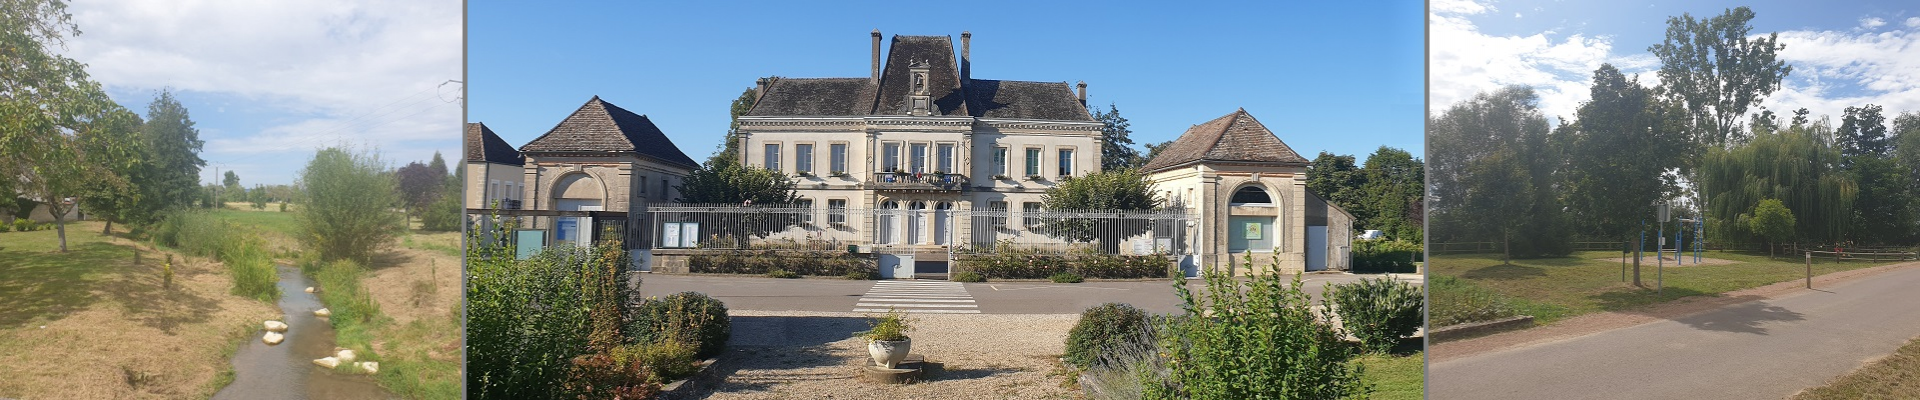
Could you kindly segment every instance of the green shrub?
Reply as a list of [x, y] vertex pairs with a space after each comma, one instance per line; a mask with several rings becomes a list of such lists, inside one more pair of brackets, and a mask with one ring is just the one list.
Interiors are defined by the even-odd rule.
[[798, 274], [793, 272], [780, 269], [772, 269], [765, 275], [772, 278], [795, 279], [802, 277]]
[[427, 206], [421, 215], [422, 229], [429, 231], [447, 232], [460, 230], [463, 212], [460, 192], [456, 190], [442, 196], [437, 200]]
[[632, 363], [651, 373], [657, 383], [668, 383], [698, 373], [698, 365], [695, 356], [695, 346], [679, 340], [664, 340], [659, 342], [630, 344], [615, 349], [611, 354], [615, 363], [620, 364]]
[[629, 337], [628, 343], [652, 343], [675, 338], [683, 338], [697, 343], [696, 356], [704, 358], [719, 354], [730, 336], [730, 321], [724, 303], [698, 292], [681, 292], [661, 298], [648, 298], [633, 310], [626, 332]]
[[1185, 315], [1165, 320], [1159, 349], [1167, 355], [1169, 368], [1164, 379], [1146, 382], [1146, 398], [1167, 399], [1333, 399], [1365, 396], [1370, 389], [1361, 381], [1362, 367], [1348, 363], [1356, 354], [1338, 329], [1324, 322], [1323, 314], [1316, 313], [1298, 275], [1292, 275], [1290, 284], [1278, 273], [1256, 274], [1244, 281], [1217, 272], [1210, 267], [1205, 274], [1206, 287], [1198, 294], [1189, 291], [1183, 281], [1174, 284]]
[[873, 341], [899, 341], [909, 339], [907, 333], [912, 330], [912, 321], [906, 317], [904, 313], [890, 308], [888, 312], [876, 317], [870, 317], [870, 330], [857, 333], [859, 337]]
[[987, 281], [982, 275], [974, 272], [969, 271], [956, 273], [950, 278], [951, 281], [960, 282], [972, 282], [974, 283]]
[[774, 270], [784, 270], [804, 276], [829, 276], [850, 277], [858, 273], [878, 279], [878, 268], [873, 259], [840, 251], [805, 250], [801, 251], [779, 251], [767, 249], [763, 250], [738, 250], [690, 256], [688, 260], [689, 271], [696, 273], [740, 274], [751, 275], [765, 275]]
[[1412, 272], [1414, 268], [1414, 262], [1420, 261], [1424, 250], [1420, 244], [1409, 241], [1394, 239], [1392, 240], [1357, 240], [1353, 242], [1353, 268], [1357, 271], [1384, 272]]
[[1427, 284], [1432, 307], [1429, 324], [1435, 328], [1474, 322], [1488, 321], [1511, 317], [1519, 314], [1515, 307], [1503, 296], [1485, 288], [1476, 286], [1452, 276], [1431, 276]]
[[1078, 274], [1071, 272], [1060, 272], [1053, 275], [1049, 276], [1049, 280], [1055, 283], [1080, 283], [1084, 281], [1084, 278]]
[[1425, 312], [1424, 295], [1420, 289], [1405, 282], [1383, 278], [1366, 278], [1356, 283], [1332, 285], [1325, 294], [1332, 306], [1338, 307], [1337, 313], [1346, 329], [1359, 339], [1368, 350], [1379, 353], [1386, 353], [1422, 326]]
[[1037, 249], [1019, 246], [1004, 241], [995, 245], [992, 252], [960, 259], [957, 266], [987, 278], [1010, 279], [1044, 279], [1063, 272], [1070, 272], [1087, 277], [1110, 279], [1166, 278], [1175, 270], [1172, 263], [1165, 255], [1122, 255], [1104, 254], [1088, 249], [1066, 254], [1044, 253]]
[[[621, 399], [653, 399], [658, 397], [662, 392], [659, 378], [636, 357], [618, 349], [608, 353], [591, 353], [569, 359], [565, 382], [548, 389], [544, 396], [523, 398], [536, 398]], [[475, 398], [486, 398], [497, 393], [475, 392]]]
[[[272, 259], [263, 242], [255, 236], [234, 239], [223, 253], [221, 258], [232, 277], [231, 293], [264, 301], [274, 301], [281, 294], [277, 285], [278, 275]], [[171, 274], [170, 268], [166, 273]]]
[[0, 224], [0, 233], [2, 233], [7, 232], [12, 230], [12, 226], [9, 224]]
[[24, 232], [38, 230], [36, 222], [23, 218], [16, 218], [13, 222], [13, 226], [14, 230]]
[[1065, 358], [1068, 364], [1084, 369], [1099, 365], [1106, 355], [1124, 346], [1137, 346], [1150, 343], [1150, 326], [1147, 314], [1142, 310], [1124, 303], [1106, 303], [1086, 310], [1070, 331], [1065, 344]]
[[326, 260], [347, 259], [366, 260], [376, 251], [391, 243], [393, 237], [404, 229], [403, 217], [394, 210], [398, 201], [393, 177], [386, 170], [386, 165], [376, 154], [355, 152], [348, 148], [334, 147], [320, 150], [299, 174], [300, 201], [303, 205], [296, 214], [301, 226], [301, 239], [311, 250], [316, 251]]
[[[487, 233], [476, 228], [468, 237], [466, 300], [467, 388], [474, 399], [551, 399], [572, 397], [557, 390], [572, 378], [567, 367], [588, 348], [589, 322], [587, 301], [581, 289], [585, 284], [581, 271], [588, 269], [590, 258], [585, 250], [572, 246], [558, 246], [544, 249], [527, 260], [515, 260], [512, 248], [483, 239]], [[611, 365], [610, 356], [603, 361]]]

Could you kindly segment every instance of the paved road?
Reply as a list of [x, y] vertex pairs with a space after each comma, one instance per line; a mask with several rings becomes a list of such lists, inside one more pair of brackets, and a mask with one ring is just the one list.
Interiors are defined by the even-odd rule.
[[[1120, 282], [1089, 282], [1077, 284], [1056, 284], [1044, 282], [1006, 282], [958, 283], [939, 281], [855, 281], [831, 279], [780, 279], [745, 276], [719, 276], [643, 274], [642, 296], [658, 296], [685, 291], [702, 292], [721, 300], [731, 309], [774, 311], [815, 311], [848, 312], [857, 309], [884, 309], [886, 305], [862, 307], [858, 304], [894, 304], [908, 303], [916, 297], [906, 295], [919, 294], [921, 300], [970, 300], [974, 302], [918, 302], [968, 304], [974, 307], [914, 307], [923, 309], [940, 308], [972, 310], [988, 314], [1077, 314], [1090, 307], [1108, 302], [1128, 303], [1154, 313], [1179, 313], [1178, 300], [1169, 281]], [[1371, 275], [1331, 274], [1306, 274], [1304, 289], [1317, 297], [1328, 283], [1344, 283], [1356, 281]], [[1189, 289], [1198, 289], [1203, 283], [1198, 280], [1189, 280]]]
[[1785, 297], [1738, 304], [1699, 314], [1548, 343], [1467, 357], [1430, 365], [1428, 394], [1433, 399], [1779, 399], [1834, 378], [1895, 350], [1920, 332], [1920, 269], [1910, 267]]

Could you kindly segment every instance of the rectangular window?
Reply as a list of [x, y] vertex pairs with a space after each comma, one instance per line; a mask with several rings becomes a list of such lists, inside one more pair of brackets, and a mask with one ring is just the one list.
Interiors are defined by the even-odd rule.
[[639, 181], [638, 189], [640, 193], [646, 193], [647, 187], [647, 177], [645, 176], [638, 177]]
[[795, 154], [796, 160], [795, 164], [796, 172], [801, 173], [809, 173], [813, 172], [813, 144], [796, 144], [796, 149]]
[[1074, 150], [1070, 149], [1060, 149], [1058, 152], [1058, 168], [1059, 166], [1058, 176], [1064, 177], [1073, 176], [1073, 156]]
[[664, 177], [660, 181], [661, 191], [660, 189], [659, 195], [662, 200], [670, 200], [670, 178]]
[[1041, 160], [1042, 150], [1039, 148], [1027, 148], [1026, 152], [1025, 167], [1024, 171], [1026, 176], [1037, 176], [1041, 174]]
[[886, 143], [882, 146], [884, 147], [882, 163], [880, 170], [884, 172], [893, 172], [899, 170], [900, 160], [900, 143]]
[[781, 170], [780, 161], [780, 144], [766, 144], [764, 155], [765, 159], [763, 163], [764, 168], [777, 171]]
[[844, 173], [848, 172], [847, 165], [847, 144], [843, 143], [835, 143], [830, 145], [831, 161], [830, 169], [832, 173]]
[[828, 199], [829, 217], [829, 223], [834, 224], [846, 224], [846, 215], [845, 210], [847, 206], [847, 200], [843, 199]]
[[1023, 202], [1022, 225], [1028, 228], [1032, 228], [1040, 224], [1040, 218], [1036, 215], [1029, 216], [1041, 212], [1042, 204], [1037, 202]]
[[954, 159], [955, 153], [955, 149], [954, 144], [948, 143], [943, 143], [938, 145], [937, 157], [938, 161], [937, 171], [945, 173], [958, 173], [958, 171], [954, 168], [956, 164]]
[[916, 174], [929, 172], [926, 169], [927, 164], [926, 160], [928, 147], [925, 143], [916, 143], [911, 145], [911, 172]]
[[1009, 175], [1008, 171], [1009, 165], [1008, 161], [1009, 151], [1007, 147], [995, 147], [993, 157], [993, 173], [996, 175]]
[[813, 214], [814, 210], [813, 207], [814, 203], [812, 199], [803, 199], [805, 198], [796, 200], [797, 207], [805, 210], [801, 215], [800, 221], [804, 225], [812, 225], [814, 221]]
[[988, 210], [998, 212], [997, 216], [990, 217], [990, 225], [998, 227], [1004, 227], [1007, 222], [1007, 218], [1004, 213], [1008, 211], [1008, 204], [1004, 201], [989, 201], [988, 206]]

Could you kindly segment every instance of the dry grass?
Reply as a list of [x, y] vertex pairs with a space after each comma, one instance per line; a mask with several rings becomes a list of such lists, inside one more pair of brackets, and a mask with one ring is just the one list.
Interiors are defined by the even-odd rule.
[[1920, 397], [1920, 337], [1917, 337], [1887, 357], [1837, 378], [1823, 386], [1806, 390], [1794, 396], [1794, 400], [1859, 399], [1887, 399]]
[[[398, 372], [414, 376], [382, 376], [382, 385], [404, 396], [436, 398], [459, 398], [464, 380], [459, 374], [462, 349], [460, 322], [462, 305], [461, 274], [461, 258], [456, 254], [419, 248], [418, 243], [459, 243], [460, 232], [432, 233], [415, 232], [397, 239], [395, 245], [375, 257], [363, 282], [381, 312], [392, 320], [376, 326], [371, 333], [371, 348]], [[409, 238], [416, 246], [405, 245]]]
[[[279, 314], [272, 304], [228, 294], [231, 282], [220, 263], [176, 256], [174, 290], [161, 290], [160, 253], [123, 239], [101, 236], [99, 222], [81, 222], [68, 225], [69, 253], [51, 253], [58, 245], [53, 231], [0, 233], [6, 249], [0, 249], [0, 398], [206, 398], [231, 378], [230, 352], [255, 325]], [[134, 247], [143, 247], [143, 263], [134, 266], [131, 258]]]

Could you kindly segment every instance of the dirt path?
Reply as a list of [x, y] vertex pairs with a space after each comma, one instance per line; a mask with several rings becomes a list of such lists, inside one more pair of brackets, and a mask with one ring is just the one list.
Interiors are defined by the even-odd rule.
[[[1803, 280], [1794, 280], [1709, 296], [1692, 297], [1631, 311], [1601, 312], [1574, 317], [1544, 326], [1468, 339], [1430, 344], [1428, 355], [1430, 364], [1503, 350], [1555, 342], [1648, 323], [1679, 318], [1755, 300], [1773, 299], [1807, 290]], [[1920, 262], [1910, 262], [1831, 273], [1814, 277], [1813, 285], [1817, 289], [1825, 285], [1832, 285], [1896, 270], [1920, 267]]]

